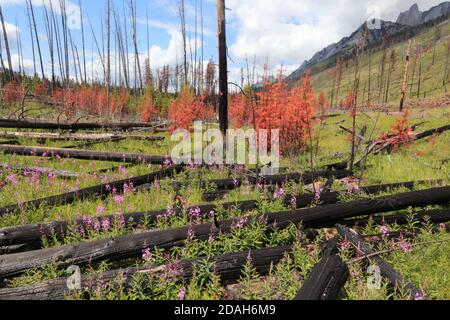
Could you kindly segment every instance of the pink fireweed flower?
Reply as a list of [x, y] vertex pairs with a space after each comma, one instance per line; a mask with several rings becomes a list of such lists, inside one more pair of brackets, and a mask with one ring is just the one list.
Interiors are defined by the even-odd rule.
[[175, 215], [175, 211], [173, 207], [170, 205], [168, 205], [165, 212], [164, 217], [169, 218]]
[[443, 223], [440, 223], [439, 226], [440, 229], [445, 229], [446, 227], [447, 226]]
[[37, 171], [33, 171], [31, 175], [31, 183], [33, 184], [37, 182], [38, 180], [39, 182], [40, 173]]
[[110, 228], [110, 222], [109, 218], [104, 218], [106, 219], [103, 219], [102, 224], [102, 228], [104, 232], [105, 230], [105, 232], [109, 230]]
[[188, 241], [192, 241], [195, 235], [194, 231], [191, 224], [190, 224], [188, 229], [187, 240]]
[[411, 253], [412, 251], [412, 245], [408, 242], [406, 240], [402, 240], [402, 241], [398, 243], [398, 246], [401, 247], [399, 248], [405, 252], [403, 253]]
[[291, 207], [295, 209], [296, 207], [297, 209], [297, 198], [294, 196], [292, 196], [290, 200], [290, 203]]
[[98, 219], [96, 219], [93, 224], [93, 228], [96, 232], [100, 231], [101, 227], [100, 223]]
[[183, 272], [182, 266], [180, 264], [179, 260], [174, 260], [176, 261], [170, 262], [164, 266], [163, 267], [163, 275], [162, 275], [164, 279], [174, 279], [182, 274]]
[[78, 231], [78, 232], [82, 238], [83, 237], [85, 236], [85, 229], [81, 226], [79, 226]]
[[92, 222], [92, 217], [88, 216], [82, 218], [83, 223], [86, 228], [90, 228], [92, 226], [93, 220]]
[[145, 248], [147, 249], [144, 249], [142, 255], [142, 259], [147, 263], [152, 263], [153, 259], [152, 254], [149, 248]]
[[180, 300], [185, 300], [186, 293], [186, 289], [183, 287], [182, 287], [179, 292], [177, 296], [177, 299]]
[[383, 235], [387, 235], [389, 232], [389, 228], [387, 226], [383, 225], [381, 226], [380, 227], [380, 231]]
[[319, 190], [317, 190], [314, 195], [315, 200], [318, 201], [321, 199], [321, 191]]
[[23, 176], [25, 177], [29, 177], [31, 175], [31, 171], [27, 168], [25, 168], [23, 172]]
[[119, 226], [117, 227], [123, 228], [125, 225], [125, 219], [122, 213], [118, 212], [117, 212], [113, 215], [115, 223]]
[[102, 205], [99, 205], [96, 209], [97, 214], [100, 215], [104, 213], [105, 209], [106, 208]]
[[239, 220], [234, 221], [231, 227], [231, 228], [235, 229], [239, 229], [243, 228], [248, 221], [248, 218], [246, 217], [242, 217], [238, 219]]
[[124, 200], [124, 196], [119, 194], [117, 194], [113, 196], [113, 199], [116, 204], [123, 204]]
[[55, 180], [56, 176], [52, 173], [48, 173], [48, 182], [51, 186]]
[[173, 163], [171, 159], [170, 158], [166, 158], [163, 163], [165, 167], [166, 166], [171, 166]]
[[284, 189], [282, 188], [277, 188], [274, 193], [274, 195], [273, 195], [275, 199], [282, 199], [284, 197], [285, 193]]
[[424, 295], [418, 292], [417, 292], [414, 297], [414, 300], [420, 301], [421, 300], [425, 300], [425, 299]]
[[256, 187], [258, 187], [256, 188], [260, 190], [264, 189], [264, 185], [261, 183], [257, 183]]
[[120, 165], [118, 169], [119, 173], [122, 175], [126, 175], [126, 168], [124, 166]]
[[15, 186], [18, 183], [17, 176], [16, 174], [12, 174], [6, 177], [6, 181], [10, 183]]
[[124, 183], [123, 188], [123, 192], [124, 194], [129, 193], [134, 191], [134, 187], [132, 183], [130, 181], [129, 185], [128, 183]]
[[189, 217], [190, 221], [196, 221], [194, 222], [199, 223], [201, 219], [201, 209], [198, 207], [194, 207], [189, 210]]
[[213, 218], [217, 215], [216, 214], [214, 210], [211, 210], [208, 215], [209, 215], [210, 218]]

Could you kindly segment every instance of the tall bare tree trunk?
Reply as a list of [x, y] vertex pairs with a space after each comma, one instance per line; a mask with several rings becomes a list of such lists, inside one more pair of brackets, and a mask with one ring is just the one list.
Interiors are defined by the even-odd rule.
[[[56, 83], [55, 73], [54, 58], [54, 38], [53, 33], [54, 35], [54, 29], [49, 17], [47, 7], [45, 4], [43, 7], [44, 15], [44, 19], [46, 30], [48, 47], [49, 47], [50, 60], [51, 68], [51, 86], [52, 90], [55, 87]], [[34, 52], [33, 55], [34, 57]]]
[[132, 20], [132, 31], [133, 29], [132, 36], [134, 45], [135, 53], [135, 60], [137, 71], [139, 78], [140, 89], [142, 90], [143, 88], [142, 74], [141, 70], [139, 54], [137, 40], [137, 30], [136, 19], [137, 21], [136, 14], [136, 5], [134, 0], [130, 0], [130, 4]]
[[228, 127], [228, 80], [227, 57], [226, 29], [225, 4], [225, 0], [217, 0], [218, 29], [218, 46], [219, 68], [219, 118], [220, 130], [225, 137]]
[[35, 35], [36, 39], [36, 43], [38, 52], [41, 70], [42, 79], [45, 80], [45, 76], [43, 63], [41, 50], [40, 45], [39, 37], [36, 24], [33, 6], [31, 0], [28, 0], [32, 18]]
[[187, 85], [188, 83], [188, 74], [187, 57], [187, 53], [186, 32], [186, 28], [185, 11], [184, 0], [182, 0], [178, 2], [178, 5], [179, 13], [181, 29], [183, 45], [183, 57], [184, 77], [184, 84]]
[[69, 85], [70, 81], [70, 68], [69, 55], [68, 32], [67, 19], [66, 4], [66, 0], [60, 0], [61, 17], [62, 25], [63, 38], [64, 50], [65, 75], [66, 79], [65, 80], [65, 85], [66, 89]]
[[[32, 48], [32, 52], [34, 72], [33, 75], [34, 77], [37, 76], [36, 59], [35, 54], [34, 35], [31, 19], [31, 14], [29, 6], [29, 2], [27, 0], [26, 5], [27, 11], [28, 25], [30, 33], [30, 36]], [[44, 6], [44, 11], [45, 9], [45, 4]]]
[[110, 24], [110, 0], [105, 0], [107, 1], [106, 10], [107, 10], [106, 15], [106, 22], [107, 44], [107, 64], [106, 79], [106, 83], [107, 107], [107, 112], [109, 115], [110, 96], [111, 74], [111, 40], [110, 29], [111, 31]]
[[81, 31], [82, 41], [83, 59], [83, 63], [84, 79], [84, 83], [87, 84], [87, 79], [86, 60], [85, 43], [84, 24], [83, 13], [83, 9], [81, 4], [81, 0], [79, 0], [80, 14]]
[[402, 91], [400, 103], [400, 112], [404, 111], [403, 110], [406, 93], [407, 85], [407, 80], [408, 70], [410, 59], [411, 40], [409, 40], [406, 56], [406, 61], [405, 65], [403, 78], [402, 83]]
[[12, 62], [10, 50], [9, 45], [8, 38], [5, 25], [3, 14], [1, 6], [0, 7], [0, 18], [2, 26], [4, 41], [6, 51], [7, 55], [9, 71], [11, 79], [14, 77], [13, 72]]

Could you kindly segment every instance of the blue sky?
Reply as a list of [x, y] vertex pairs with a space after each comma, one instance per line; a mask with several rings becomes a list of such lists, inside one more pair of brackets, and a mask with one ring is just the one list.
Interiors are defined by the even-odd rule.
[[[351, 33], [363, 23], [374, 12], [380, 19], [395, 21], [399, 13], [408, 9], [416, 0], [261, 0], [226, 0], [227, 12], [227, 31], [229, 55], [229, 72], [232, 80], [238, 80], [241, 67], [245, 65], [246, 56], [251, 61], [255, 59], [257, 72], [261, 74], [264, 63], [269, 62], [269, 70], [274, 74], [283, 65], [286, 73], [291, 72], [317, 51]], [[150, 58], [153, 70], [167, 64], [174, 65], [181, 62], [182, 55], [177, 0], [136, 0], [137, 8], [139, 53], [142, 61], [148, 56], [146, 34], [147, 24], [146, 11], [149, 16], [150, 46]], [[6, 22], [13, 55], [17, 52], [15, 42], [16, 26], [19, 28], [27, 71], [33, 72], [31, 41], [26, 14], [25, 0], [0, 0]], [[87, 53], [88, 73], [98, 77], [102, 77], [101, 63], [93, 42], [87, 16], [91, 20], [97, 39], [101, 40], [101, 25], [105, 18], [105, 0], [80, 0], [85, 16], [85, 25]], [[194, 36], [194, 23], [195, 5], [203, 4], [205, 40], [204, 47], [204, 60], [217, 57], [217, 45], [216, 0], [185, 0], [187, 13], [188, 35]], [[43, 1], [48, 4], [50, 0], [32, 0], [34, 6], [39, 32], [46, 70], [49, 74], [49, 56], [43, 16]], [[81, 51], [81, 33], [80, 29], [78, 0], [66, 0], [71, 28], [77, 48]], [[125, 5], [128, 29], [131, 23], [127, 0], [112, 0], [120, 18], [124, 19], [123, 9]], [[422, 11], [441, 2], [441, 0], [422, 0], [417, 2]], [[51, 0], [55, 8], [59, 6], [59, 0]], [[17, 55], [13, 59], [17, 66]]]

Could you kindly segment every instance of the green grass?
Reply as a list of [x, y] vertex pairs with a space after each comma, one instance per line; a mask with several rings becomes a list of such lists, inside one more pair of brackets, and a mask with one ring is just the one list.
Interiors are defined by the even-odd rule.
[[[198, 265], [193, 279], [189, 281], [176, 277], [168, 279], [159, 274], [136, 276], [131, 287], [126, 290], [120, 281], [102, 286], [97, 285], [88, 290], [92, 299], [176, 299], [181, 289], [186, 290], [186, 299], [219, 299], [229, 296], [245, 299], [292, 299], [319, 257], [319, 245], [328, 235], [327, 230], [320, 230], [318, 238], [313, 242], [307, 239], [300, 226], [291, 226], [285, 230], [269, 230], [263, 225], [255, 223], [247, 227], [234, 230], [211, 241], [187, 240], [185, 246], [165, 251], [151, 249], [155, 264], [173, 263], [177, 259], [206, 258]], [[31, 210], [25, 210], [0, 218], [0, 227], [84, 217], [89, 216], [102, 222], [102, 215], [167, 208], [172, 205], [175, 193], [172, 182], [177, 180], [182, 186], [179, 192], [185, 206], [201, 204], [202, 182], [212, 179], [241, 176], [236, 172], [230, 172], [224, 168], [212, 169], [199, 169], [190, 168], [170, 179], [164, 179], [155, 183], [151, 190], [125, 194], [123, 202], [119, 203], [111, 196], [103, 200], [92, 198], [70, 204], [53, 207], [44, 206]], [[389, 154], [370, 156], [365, 169], [355, 173], [362, 176], [362, 185], [417, 180], [442, 179], [444, 185], [448, 184], [450, 164], [440, 162], [449, 158], [450, 132], [413, 143]], [[417, 247], [410, 253], [395, 251], [382, 256], [433, 299], [448, 299], [449, 278], [448, 269], [450, 247], [448, 242]], [[0, 190], [0, 206], [57, 194], [71, 190], [159, 170], [160, 166], [137, 165], [126, 169], [125, 175], [115, 171], [104, 174], [106, 178], [87, 176], [77, 180], [54, 178], [51, 182], [45, 175], [32, 184], [29, 177], [17, 176], [17, 185], [8, 182]], [[208, 257], [239, 251], [278, 246], [294, 243], [295, 248], [292, 254], [286, 257], [265, 276], [258, 275], [249, 262], [238, 284], [232, 287], [222, 287], [208, 262]], [[348, 134], [339, 130], [339, 125], [350, 127], [350, 116], [343, 115], [336, 118], [328, 118], [320, 128], [320, 142], [315, 164], [316, 168], [329, 163], [348, 159], [350, 147]], [[114, 224], [106, 231], [89, 230], [84, 237], [74, 227], [63, 240], [50, 237], [43, 240], [44, 247], [53, 247], [67, 244], [118, 236], [149, 229], [167, 229], [188, 225], [189, 219], [186, 213], [181, 216], [140, 225], [138, 230]], [[224, 199], [217, 202], [259, 199], [258, 209], [245, 213], [235, 209], [217, 209], [219, 220], [248, 215], [253, 216], [268, 212], [275, 212], [290, 209], [273, 199], [271, 190], [259, 190], [245, 183], [242, 187], [233, 191]], [[350, 263], [351, 276], [340, 295], [340, 299], [407, 299], [403, 289], [392, 290], [385, 282], [380, 290], [368, 290], [366, 269], [359, 264]], [[120, 165], [117, 163], [10, 155], [0, 155], [0, 162], [18, 165], [33, 165], [86, 173]], [[168, 137], [160, 143], [128, 140], [115, 143], [99, 144], [89, 148], [96, 150], [168, 155], [174, 143]], [[448, 124], [449, 107], [411, 110], [411, 124], [427, 121], [418, 128], [418, 132]], [[14, 287], [43, 281], [66, 275], [64, 269], [54, 264], [31, 270], [7, 284]], [[374, 127], [374, 137], [389, 129], [398, 117], [382, 113], [370, 112], [366, 115], [358, 115], [358, 127], [367, 126], [370, 133]], [[84, 274], [131, 266], [143, 266], [147, 262], [137, 258], [115, 263], [107, 262], [82, 268]], [[292, 171], [310, 170], [309, 154], [307, 150], [283, 159], [281, 165]], [[447, 233], [443, 231], [433, 234], [424, 229], [423, 233], [411, 241], [415, 243], [447, 239]], [[284, 186], [288, 194], [306, 192], [301, 184], [290, 183]], [[360, 232], [366, 234], [379, 233], [379, 226], [371, 225]], [[23, 145], [37, 145], [36, 141], [28, 139], [19, 139]], [[389, 225], [390, 230], [406, 230], [408, 226]], [[4, 181], [12, 172], [1, 171], [0, 181]], [[338, 190], [343, 188], [341, 181], [336, 181], [333, 187]], [[415, 190], [429, 188], [428, 184], [416, 185]], [[341, 254], [346, 260], [350, 259], [349, 253], [342, 249]], [[46, 143], [45, 146], [61, 146], [65, 143]], [[383, 243], [377, 250], [387, 248], [392, 243]], [[82, 299], [80, 292], [67, 298]], [[342, 201], [355, 200], [355, 196], [343, 197]], [[400, 189], [382, 193], [387, 194], [406, 191]], [[201, 222], [212, 223], [211, 218], [204, 218]], [[301, 245], [311, 243], [308, 249]]]
[[[443, 87], [443, 82], [447, 51], [445, 44], [449, 39], [448, 34], [450, 34], [450, 21], [445, 21], [440, 25], [442, 37], [436, 44], [435, 60], [433, 65], [434, 38], [435, 30], [432, 28], [417, 35], [412, 39], [410, 63], [408, 73], [406, 99], [416, 98], [441, 97], [449, 93], [449, 88], [450, 78]], [[367, 104], [367, 98], [369, 86], [369, 64], [370, 66], [370, 104], [377, 104], [380, 102], [379, 97], [380, 90], [378, 84], [380, 76], [380, 68], [382, 55], [382, 51], [378, 50], [370, 54], [366, 52], [363, 57], [362, 63], [359, 95], [361, 104]], [[400, 100], [406, 53], [408, 46], [408, 41], [404, 41], [393, 46], [387, 49], [387, 57], [384, 76], [386, 82], [386, 77], [389, 72], [389, 67], [391, 51], [393, 48], [397, 54], [397, 66], [394, 72], [391, 73], [391, 83], [387, 103], [394, 108], [398, 108]], [[348, 64], [344, 64], [343, 75], [338, 97], [334, 99], [334, 106], [344, 99], [349, 91], [353, 88], [355, 67], [353, 62], [349, 60]], [[323, 70], [313, 75], [312, 78], [313, 88], [318, 92], [323, 91], [330, 99], [332, 87], [332, 77], [334, 67]], [[427, 52], [423, 53], [422, 64], [421, 87], [418, 93], [419, 58], [416, 60], [416, 46], [428, 48]], [[416, 64], [414, 69], [414, 61], [417, 60]]]

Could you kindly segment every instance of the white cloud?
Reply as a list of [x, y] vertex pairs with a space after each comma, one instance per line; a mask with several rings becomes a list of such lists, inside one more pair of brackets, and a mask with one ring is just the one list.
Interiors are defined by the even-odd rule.
[[[244, 59], [247, 55], [251, 61], [255, 55], [257, 64], [260, 68], [269, 58], [271, 71], [275, 72], [276, 64], [283, 62], [288, 65], [300, 65], [303, 61], [311, 58], [314, 53], [352, 33], [369, 18], [368, 9], [375, 5], [382, 20], [395, 21], [400, 12], [408, 9], [417, 0], [337, 0], [332, 2], [328, 0], [310, 0], [306, 1], [290, 0], [255, 0], [251, 1], [233, 0], [227, 0], [227, 7], [231, 9], [227, 13], [228, 27], [235, 32], [235, 40], [229, 44], [229, 50], [234, 60]], [[443, 0], [422, 0], [420, 4], [420, 10], [427, 10], [432, 6], [438, 4]]]
[[[80, 10], [79, 6], [72, 2], [68, 0], [65, 1], [67, 20], [67, 24], [70, 29], [81, 29], [81, 23]], [[50, 8], [50, 1], [56, 14], [60, 15], [61, 13], [60, 4], [59, 0], [32, 0], [33, 7], [40, 7], [44, 5]], [[24, 5], [26, 4], [27, 0], [0, 0], [0, 6]], [[39, 13], [35, 12], [36, 16]]]

